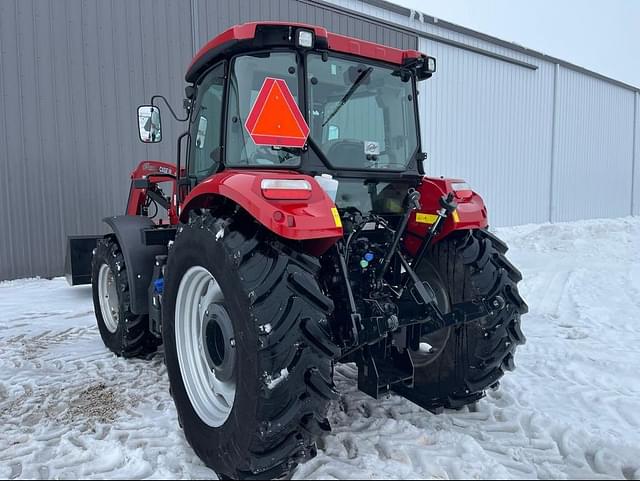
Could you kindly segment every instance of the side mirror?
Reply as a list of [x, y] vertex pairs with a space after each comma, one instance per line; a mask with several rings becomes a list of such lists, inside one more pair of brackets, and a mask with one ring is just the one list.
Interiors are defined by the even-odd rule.
[[142, 142], [147, 143], [156, 143], [162, 141], [161, 122], [160, 111], [157, 106], [143, 105], [138, 108], [139, 137]]

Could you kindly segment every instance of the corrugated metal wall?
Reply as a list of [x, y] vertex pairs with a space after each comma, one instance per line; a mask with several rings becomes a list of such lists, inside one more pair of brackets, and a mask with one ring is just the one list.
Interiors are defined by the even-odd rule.
[[35, 275], [50, 276], [62, 273], [66, 235], [102, 232], [101, 217], [123, 211], [129, 187], [128, 172], [142, 159], [175, 160], [175, 138], [180, 128], [163, 108], [164, 143], [146, 146], [137, 140], [135, 110], [153, 94], [162, 93], [178, 108], [183, 97], [183, 74], [195, 50], [220, 31], [236, 23], [254, 20], [288, 20], [322, 24], [330, 30], [402, 48], [419, 48], [439, 58], [439, 70], [435, 77], [421, 85], [422, 133], [432, 174], [463, 177], [487, 199], [493, 225], [500, 225], [640, 214], [640, 94], [630, 89], [490, 39], [415, 19], [360, 0], [189, 0], [102, 0], [69, 0], [57, 3], [41, 0], [5, 0], [0, 2], [0, 194], [5, 213], [0, 231], [0, 279]]
[[0, 230], [0, 280], [34, 275], [49, 276], [62, 274], [67, 235], [99, 233], [105, 231], [101, 219], [108, 215], [123, 212], [128, 194], [130, 170], [142, 159], [175, 160], [175, 139], [181, 126], [172, 120], [166, 108], [162, 108], [165, 143], [145, 146], [137, 140], [136, 107], [158, 93], [166, 95], [174, 107], [180, 107], [183, 96], [184, 74], [195, 50], [220, 31], [235, 23], [263, 19], [299, 20], [323, 24], [335, 31], [402, 48], [416, 48], [417, 36], [348, 15], [338, 15], [330, 8], [306, 0], [192, 1], [176, 0], [67, 0], [60, 2], [41, 0], [1, 0], [0, 7], [0, 196], [4, 213]]
[[630, 209], [633, 169], [634, 92], [604, 82], [560, 67], [558, 82], [556, 129], [556, 153], [554, 171], [554, 201], [552, 207], [552, 221], [565, 221], [589, 218], [626, 216], [631, 214]]
[[232, 25], [248, 21], [269, 20], [277, 20], [302, 22], [321, 25], [334, 32], [348, 35], [404, 49], [415, 49], [417, 41], [416, 36], [400, 30], [384, 26], [376, 21], [367, 21], [357, 17], [338, 13], [329, 6], [317, 3], [310, 0], [247, 0], [235, 1], [231, 0], [223, 1], [191, 0], [196, 13], [194, 26], [195, 36], [201, 45], [220, 32]]
[[420, 100], [422, 117], [423, 148], [429, 153], [429, 174], [465, 178], [484, 197], [488, 206], [492, 223], [500, 225], [548, 221], [550, 196], [551, 146], [553, 98], [553, 67], [546, 66], [533, 70], [428, 40], [421, 39], [421, 50], [437, 57], [439, 70], [435, 76], [421, 84]]
[[[0, 3], [0, 93], [2, 101], [0, 128], [1, 189], [3, 198], [3, 226], [0, 232], [0, 279], [32, 275], [56, 275], [62, 272], [67, 235], [102, 232], [101, 218], [111, 214], [123, 212], [128, 194], [128, 174], [141, 158], [174, 158], [172, 143], [146, 147], [137, 140], [136, 106], [149, 100], [151, 93], [164, 92], [174, 104], [181, 99], [182, 75], [192, 51], [190, 12], [180, 2], [164, 0], [133, 2], [127, 0], [50, 2], [42, 0], [5, 0]], [[176, 136], [176, 129], [167, 118], [167, 136]]]

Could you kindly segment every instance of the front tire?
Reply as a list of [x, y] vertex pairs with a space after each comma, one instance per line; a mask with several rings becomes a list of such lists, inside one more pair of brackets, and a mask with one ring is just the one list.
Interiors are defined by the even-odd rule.
[[[169, 254], [165, 278], [163, 329], [166, 363], [173, 397], [186, 438], [200, 458], [220, 475], [233, 478], [273, 478], [287, 476], [298, 462], [311, 458], [316, 454], [315, 442], [318, 435], [329, 429], [325, 416], [329, 401], [335, 396], [332, 378], [332, 358], [337, 354], [323, 327], [334, 304], [320, 290], [314, 276], [319, 269], [317, 260], [286, 248], [255, 224], [252, 219], [241, 213], [232, 218], [217, 218], [207, 214], [193, 217], [189, 224], [181, 226]], [[198, 375], [196, 362], [185, 353], [200, 346], [206, 347], [200, 354], [201, 362], [223, 377], [208, 384], [204, 369]], [[220, 382], [228, 387], [225, 400], [229, 409], [216, 409], [209, 391], [215, 391]], [[209, 292], [210, 287], [201, 289], [202, 296], [184, 294], [197, 282], [215, 285], [215, 296]], [[206, 327], [212, 314], [206, 314], [207, 307], [219, 318], [228, 319], [210, 329]], [[185, 329], [189, 323], [200, 328]]]
[[149, 321], [147, 315], [135, 315], [130, 308], [130, 296], [126, 265], [119, 244], [111, 237], [107, 237], [98, 241], [92, 260], [92, 288], [94, 308], [98, 326], [104, 344], [118, 356], [129, 358], [146, 356], [156, 351], [160, 341], [149, 331]]
[[[459, 409], [482, 398], [486, 390], [497, 385], [506, 371], [511, 371], [515, 368], [514, 357], [517, 346], [526, 342], [520, 327], [521, 317], [529, 309], [518, 293], [517, 284], [522, 278], [521, 273], [506, 259], [507, 245], [484, 229], [455, 234], [441, 241], [433, 247], [418, 274], [433, 286], [440, 309], [447, 313], [453, 304], [470, 301], [477, 297], [491, 298], [499, 295], [506, 301], [505, 307], [491, 314], [482, 320], [449, 329], [445, 337], [445, 330], [425, 339], [438, 350], [431, 356], [413, 352], [415, 368], [415, 388], [398, 387], [398, 392], [405, 397], [437, 413], [444, 408]], [[433, 338], [441, 340], [442, 344], [432, 341]]]

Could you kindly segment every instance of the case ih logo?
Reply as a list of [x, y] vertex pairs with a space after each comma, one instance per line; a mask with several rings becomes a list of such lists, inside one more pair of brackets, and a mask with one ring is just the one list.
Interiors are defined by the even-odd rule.
[[176, 175], [175, 170], [167, 167], [157, 165], [153, 163], [149, 162], [144, 162], [141, 169], [149, 174], [157, 173], [174, 176]]
[[289, 88], [284, 80], [267, 77], [262, 86], [246, 121], [245, 126], [255, 144], [260, 145], [296, 148], [304, 147], [310, 130]]

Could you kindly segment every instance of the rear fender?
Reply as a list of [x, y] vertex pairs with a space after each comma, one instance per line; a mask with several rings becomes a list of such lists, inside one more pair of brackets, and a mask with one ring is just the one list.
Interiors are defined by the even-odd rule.
[[[213, 207], [227, 199], [240, 206], [267, 229], [282, 238], [302, 242], [308, 253], [315, 255], [321, 255], [343, 235], [342, 226], [334, 203], [316, 181], [312, 177], [295, 172], [285, 171], [258, 171], [226, 170], [213, 176], [196, 186], [185, 200], [179, 217], [182, 222], [187, 222], [191, 210], [204, 207]], [[262, 179], [277, 179], [282, 180], [291, 179], [308, 181], [312, 187], [311, 196], [305, 200], [278, 200], [268, 199], [263, 196], [261, 185]]]
[[488, 224], [487, 210], [483, 200], [477, 193], [469, 190], [455, 192], [452, 184], [465, 183], [462, 180], [424, 177], [421, 183], [417, 189], [421, 195], [420, 201], [422, 209], [411, 216], [407, 229], [408, 234], [405, 241], [405, 247], [412, 254], [416, 254], [428, 230], [436, 218], [436, 213], [441, 209], [439, 201], [442, 196], [454, 192], [458, 207], [456, 211], [446, 219], [444, 225], [435, 240], [436, 243], [456, 231], [487, 228]]

